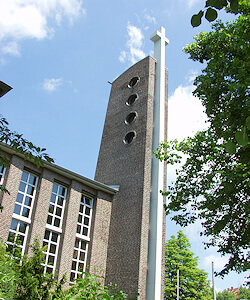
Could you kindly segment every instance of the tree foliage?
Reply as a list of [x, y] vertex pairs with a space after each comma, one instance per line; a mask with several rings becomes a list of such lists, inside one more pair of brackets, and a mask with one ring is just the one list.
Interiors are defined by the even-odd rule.
[[232, 270], [239, 272], [249, 270], [249, 256], [247, 252], [250, 242], [250, 231], [249, 220], [250, 206], [249, 201], [250, 169], [249, 156], [250, 149], [249, 140], [249, 98], [250, 76], [250, 46], [249, 42], [250, 32], [249, 12], [250, 8], [249, 2], [240, 1], [239, 6], [240, 15], [235, 21], [225, 24], [218, 22], [212, 26], [213, 30], [207, 33], [201, 32], [195, 38], [195, 42], [185, 47], [184, 51], [190, 55], [190, 59], [207, 64], [202, 73], [195, 80], [196, 90], [192, 93], [199, 98], [204, 106], [208, 119], [209, 128], [181, 142], [175, 141], [163, 142], [157, 150], [156, 156], [160, 159], [172, 164], [180, 161], [181, 156], [179, 151], [187, 155], [186, 163], [177, 172], [177, 178], [175, 184], [164, 194], [168, 196], [167, 213], [174, 211], [178, 213], [171, 218], [184, 227], [200, 218], [204, 229], [202, 234], [211, 238], [205, 245], [218, 247], [218, 252], [224, 255], [229, 253], [230, 259], [219, 274], [223, 276]]
[[56, 277], [52, 274], [44, 274], [44, 268], [42, 265], [45, 255], [43, 251], [46, 249], [40, 247], [38, 239], [35, 239], [34, 244], [30, 246], [34, 255], [30, 257], [25, 256], [19, 259], [12, 259], [11, 255], [3, 242], [0, 242], [0, 299], [9, 300], [25, 300], [29, 299], [36, 300], [47, 300], [58, 299], [62, 300], [73, 299], [95, 300], [99, 299], [116, 300], [123, 300], [127, 299], [127, 295], [120, 290], [116, 285], [110, 284], [107, 286], [102, 285], [103, 277], [86, 273], [84, 277], [77, 280], [73, 286], [68, 289], [63, 288], [63, 286], [66, 281], [64, 276], [58, 283]]
[[191, 23], [193, 27], [196, 27], [200, 25], [202, 21], [202, 19], [205, 13], [205, 18], [210, 22], [211, 22], [217, 19], [218, 15], [218, 11], [222, 9], [226, 9], [236, 14], [238, 13], [238, 0], [206, 0], [204, 9], [199, 11], [199, 13], [193, 15], [191, 19]]
[[180, 293], [179, 291], [180, 300], [192, 300], [190, 299], [207, 300], [212, 299], [211, 289], [207, 280], [207, 273], [197, 267], [198, 263], [198, 258], [194, 257], [194, 253], [190, 251], [190, 244], [187, 238], [182, 231], [178, 231], [177, 237], [173, 236], [166, 242], [165, 255], [165, 290], [164, 299], [176, 299], [177, 295], [177, 269], [179, 269], [179, 278]]
[[[4, 117], [0, 115], [0, 141], [8, 145], [13, 150], [17, 153], [23, 154], [25, 159], [29, 159], [35, 163], [37, 167], [43, 166], [44, 161], [51, 162], [53, 163], [54, 161], [45, 151], [47, 149], [35, 146], [33, 143], [23, 138], [23, 135], [13, 131], [9, 130], [9, 125], [7, 121]], [[5, 154], [0, 149], [0, 166], [3, 166], [7, 167], [9, 165], [9, 161]], [[0, 191], [9, 192], [1, 184], [0, 186]], [[3, 208], [0, 204], [0, 212]]]
[[216, 295], [216, 299], [219, 300], [235, 300], [237, 299], [235, 294], [227, 290], [223, 290], [225, 291], [220, 292]]

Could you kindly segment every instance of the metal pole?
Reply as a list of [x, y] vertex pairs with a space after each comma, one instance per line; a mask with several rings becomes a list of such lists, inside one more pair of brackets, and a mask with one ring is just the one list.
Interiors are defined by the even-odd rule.
[[216, 300], [216, 294], [215, 287], [215, 283], [214, 268], [214, 262], [212, 262], [212, 281], [213, 295], [213, 299]]
[[179, 300], [179, 269], [177, 269], [177, 300]]

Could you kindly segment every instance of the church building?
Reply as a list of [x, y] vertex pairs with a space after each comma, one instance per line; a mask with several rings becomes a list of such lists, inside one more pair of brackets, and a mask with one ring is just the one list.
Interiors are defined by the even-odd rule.
[[55, 164], [44, 162], [44, 166], [37, 169], [36, 165], [11, 149], [8, 145], [0, 144], [0, 151], [6, 154], [10, 164], [7, 168], [0, 166], [0, 183], [10, 194], [1, 192], [0, 203], [4, 208], [0, 216], [0, 237], [7, 245], [10, 252], [18, 239], [21, 253], [31, 255], [29, 246], [38, 235], [41, 245], [47, 245], [44, 267], [45, 272], [53, 273], [57, 270], [59, 279], [66, 272], [68, 282], [72, 283], [86, 271], [104, 276], [106, 285], [110, 282], [117, 284], [119, 288], [132, 297], [139, 293], [138, 299], [157, 300], [163, 299], [164, 291], [164, 273], [165, 217], [163, 208], [164, 200], [160, 193], [166, 186], [166, 165], [155, 158], [153, 154], [159, 143], [167, 138], [167, 98], [168, 74], [165, 65], [165, 46], [168, 42], [165, 36], [165, 30], [163, 26], [150, 37], [155, 46], [155, 57], [148, 56], [131, 67], [118, 77], [112, 85], [94, 181]]

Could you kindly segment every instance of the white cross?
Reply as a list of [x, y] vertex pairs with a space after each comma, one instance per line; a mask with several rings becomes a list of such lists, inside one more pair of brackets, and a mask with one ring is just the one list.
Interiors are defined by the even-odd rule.
[[[150, 222], [148, 264], [146, 300], [157, 300], [161, 299], [161, 290], [162, 280], [161, 276], [162, 264], [162, 256], [163, 214], [163, 198], [160, 194], [160, 190], [163, 190], [164, 182], [164, 163], [154, 157], [152, 159], [151, 186], [150, 215]], [[154, 57], [156, 61], [155, 68], [155, 79], [154, 102], [154, 116], [153, 139], [153, 150], [156, 150], [162, 140], [163, 142], [165, 138], [165, 99], [165, 47], [169, 42], [165, 35], [165, 28], [161, 27], [150, 38], [154, 43]]]

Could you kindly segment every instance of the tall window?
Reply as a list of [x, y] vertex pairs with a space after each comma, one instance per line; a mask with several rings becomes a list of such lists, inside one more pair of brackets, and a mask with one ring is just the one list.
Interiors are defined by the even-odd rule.
[[0, 185], [2, 185], [4, 180], [5, 173], [6, 169], [4, 166], [0, 166]]
[[60, 234], [62, 233], [62, 224], [65, 205], [67, 192], [67, 188], [60, 185], [61, 184], [54, 183], [53, 186], [48, 214], [45, 234], [43, 242], [43, 246], [47, 246], [47, 249], [45, 253], [44, 272], [53, 273], [55, 272], [57, 257], [58, 250], [60, 238]]
[[92, 212], [93, 203], [93, 199], [87, 196], [83, 195], [82, 196], [80, 204], [78, 219], [76, 235], [71, 269], [70, 282], [73, 283], [75, 279], [82, 277], [86, 269], [86, 265], [88, 248], [88, 243], [90, 240], [90, 231]]
[[10, 228], [9, 233], [7, 244], [8, 244], [8, 250], [14, 254], [14, 251], [17, 251], [16, 247], [21, 249], [21, 255], [25, 254], [24, 253], [29, 227], [30, 222], [31, 224], [31, 217], [35, 196], [38, 179], [38, 177], [28, 172], [23, 171], [19, 187], [19, 189], [15, 204], [14, 211]]

